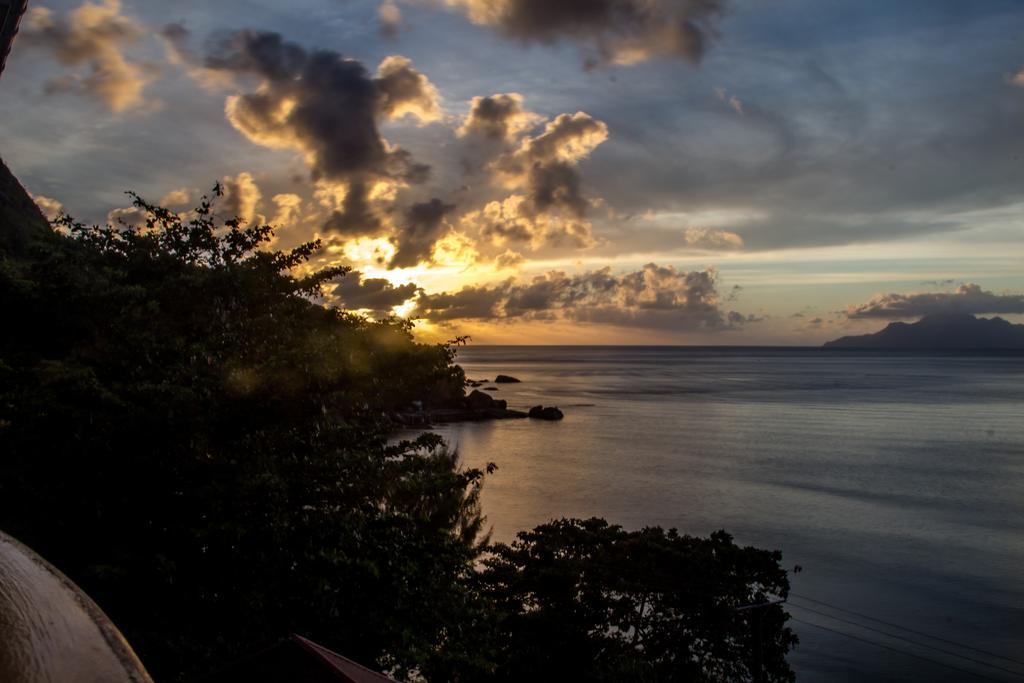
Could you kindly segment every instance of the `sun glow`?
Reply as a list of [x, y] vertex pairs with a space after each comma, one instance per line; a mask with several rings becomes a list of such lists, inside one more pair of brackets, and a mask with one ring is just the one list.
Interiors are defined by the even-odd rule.
[[394, 307], [393, 307], [392, 311], [395, 315], [406, 319], [412, 311], [416, 309], [416, 302], [414, 298], [402, 304]]
[[[360, 238], [341, 244], [341, 251], [345, 257], [354, 263], [375, 263], [382, 264], [390, 261], [395, 252], [395, 247], [387, 238]], [[375, 277], [383, 277], [383, 275], [375, 275]], [[393, 278], [385, 278], [391, 280]]]

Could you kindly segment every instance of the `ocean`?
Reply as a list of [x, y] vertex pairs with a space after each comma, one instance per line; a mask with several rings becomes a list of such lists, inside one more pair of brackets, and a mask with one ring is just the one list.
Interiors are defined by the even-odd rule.
[[494, 462], [499, 468], [486, 484], [481, 501], [495, 540], [510, 541], [517, 531], [563, 516], [600, 516], [629, 528], [658, 525], [701, 536], [725, 528], [742, 544], [782, 550], [785, 568], [803, 567], [791, 576], [793, 596], [787, 608], [801, 642], [789, 657], [800, 681], [898, 681], [1021, 680], [1024, 668], [1024, 356], [826, 351], [820, 349], [643, 347], [467, 347], [457, 357], [471, 379], [517, 376], [522, 384], [502, 384], [493, 395], [523, 409], [539, 404], [560, 406], [564, 421], [513, 420], [438, 427], [469, 467]]

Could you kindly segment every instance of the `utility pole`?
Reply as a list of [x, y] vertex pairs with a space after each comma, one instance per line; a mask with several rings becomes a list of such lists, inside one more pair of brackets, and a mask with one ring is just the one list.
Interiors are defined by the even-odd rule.
[[755, 611], [755, 620], [752, 625], [754, 646], [754, 658], [755, 664], [753, 674], [753, 683], [765, 683], [765, 677], [763, 661], [763, 630], [762, 625], [765, 608], [785, 603], [786, 599], [778, 599], [765, 602], [743, 605], [732, 609], [736, 612], [749, 611]]

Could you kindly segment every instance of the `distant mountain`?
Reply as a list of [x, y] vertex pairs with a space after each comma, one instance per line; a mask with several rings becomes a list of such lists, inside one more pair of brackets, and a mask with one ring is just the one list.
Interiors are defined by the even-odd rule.
[[977, 318], [969, 314], [952, 313], [927, 315], [916, 323], [894, 322], [877, 333], [857, 336], [848, 336], [825, 343], [824, 348], [834, 348], [920, 349], [925, 350], [1015, 349], [1024, 350], [1024, 325], [1015, 325], [1001, 318]]

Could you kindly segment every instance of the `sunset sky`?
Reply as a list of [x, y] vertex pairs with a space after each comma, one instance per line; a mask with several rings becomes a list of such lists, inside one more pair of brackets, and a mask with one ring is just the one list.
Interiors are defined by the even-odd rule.
[[330, 303], [380, 316], [393, 311], [418, 318], [425, 340], [470, 334], [476, 343], [810, 344], [947, 309], [1024, 321], [1024, 4], [1017, 0], [597, 0], [554, 3], [541, 0], [177, 0], [31, 3], [0, 85], [3, 158], [47, 212], [67, 211], [82, 221], [138, 220], [122, 192], [127, 189], [184, 212], [219, 179], [227, 190], [218, 212], [277, 226], [276, 246], [286, 248], [319, 236], [326, 246], [317, 264], [345, 263], [354, 271], [328, 293]]

